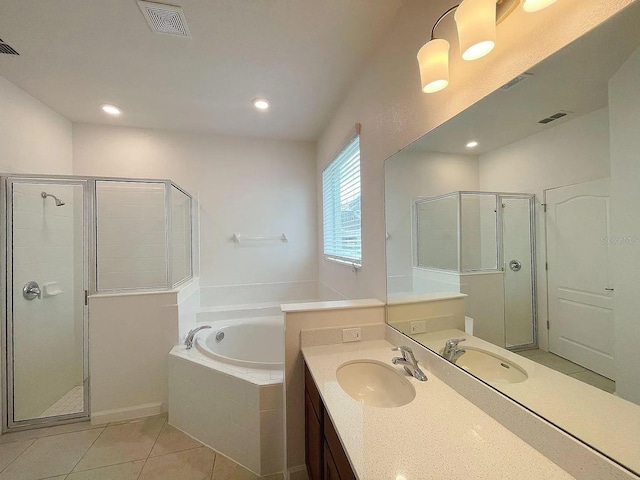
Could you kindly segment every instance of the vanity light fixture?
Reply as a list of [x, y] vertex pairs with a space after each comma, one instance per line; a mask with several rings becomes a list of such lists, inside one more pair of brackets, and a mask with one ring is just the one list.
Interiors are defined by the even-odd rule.
[[523, 7], [524, 11], [529, 12], [529, 13], [538, 11], [543, 9], [551, 5], [557, 1], [555, 0], [524, 0]]
[[104, 112], [111, 116], [115, 116], [116, 117], [121, 115], [123, 111], [119, 108], [113, 105], [109, 104], [103, 104], [101, 107]]
[[484, 57], [492, 51], [496, 44], [496, 25], [503, 21], [521, 2], [524, 12], [534, 12], [544, 9], [558, 0], [464, 0], [459, 4], [454, 6], [445, 11], [436, 21], [431, 31], [431, 38], [419, 51], [417, 56], [420, 72], [422, 89], [424, 93], [432, 93], [442, 90], [449, 85], [449, 55], [450, 43], [445, 39], [436, 37], [435, 30], [445, 17], [453, 12], [457, 30], [461, 55], [464, 60], [471, 61]]
[[270, 105], [268, 101], [266, 99], [262, 98], [256, 98], [252, 100], [253, 107], [254, 106], [257, 110], [264, 111], [268, 109]]
[[474, 148], [478, 146], [478, 142], [476, 141], [471, 141], [466, 144], [467, 149], [468, 148]]

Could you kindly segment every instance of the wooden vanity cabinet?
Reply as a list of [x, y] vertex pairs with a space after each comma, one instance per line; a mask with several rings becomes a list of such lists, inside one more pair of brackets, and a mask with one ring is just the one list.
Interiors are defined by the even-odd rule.
[[324, 407], [320, 395], [306, 364], [304, 368], [305, 390], [305, 448], [307, 472], [310, 480], [356, 480], [355, 475], [352, 470], [347, 457], [343, 449], [336, 431]]

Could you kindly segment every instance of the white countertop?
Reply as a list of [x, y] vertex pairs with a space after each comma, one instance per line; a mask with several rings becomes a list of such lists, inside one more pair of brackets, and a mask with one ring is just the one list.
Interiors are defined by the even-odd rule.
[[[420, 382], [411, 377], [407, 377], [416, 390], [416, 398], [405, 406], [394, 408], [380, 408], [364, 405], [351, 398], [338, 384], [335, 371], [345, 362], [358, 359], [372, 359], [391, 365], [392, 345], [384, 340], [303, 348], [303, 354], [352, 466], [359, 480], [418, 480], [448, 478], [463, 479], [538, 479], [545, 480], [574, 478], [426, 370], [428, 381]], [[393, 367], [403, 374], [401, 367]]]
[[454, 338], [467, 338], [461, 347], [474, 346], [494, 353], [522, 367], [527, 373], [529, 378], [525, 382], [510, 384], [490, 384], [513, 399], [529, 408], [541, 416], [571, 433], [586, 443], [610, 456], [635, 471], [640, 471], [640, 406], [630, 402], [502, 348], [458, 330], [451, 330], [411, 335], [417, 342], [438, 353], [443, 348], [447, 339]]

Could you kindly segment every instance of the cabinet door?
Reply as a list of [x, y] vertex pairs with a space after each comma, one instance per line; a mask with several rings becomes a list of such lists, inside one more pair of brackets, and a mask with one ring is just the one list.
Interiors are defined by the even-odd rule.
[[322, 480], [322, 464], [323, 436], [320, 422], [314, 410], [313, 405], [307, 393], [305, 391], [305, 430], [306, 440], [305, 444], [306, 462], [307, 469], [310, 480]]
[[341, 480], [338, 470], [330, 450], [326, 442], [324, 442], [324, 459], [323, 480]]

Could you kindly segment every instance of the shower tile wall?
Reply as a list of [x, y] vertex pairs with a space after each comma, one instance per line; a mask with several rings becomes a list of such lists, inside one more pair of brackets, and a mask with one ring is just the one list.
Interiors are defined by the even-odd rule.
[[[82, 224], [74, 225], [74, 199], [81, 194], [80, 186], [25, 185], [15, 184], [14, 197], [13, 245], [14, 249], [13, 276], [14, 286], [13, 291], [15, 386], [15, 419], [33, 418], [40, 415], [76, 386], [82, 385], [82, 309], [76, 309], [74, 299], [82, 298], [82, 278], [78, 281], [74, 267], [74, 251], [83, 247], [76, 243], [81, 236]], [[62, 291], [59, 295], [50, 296], [43, 294], [42, 298], [28, 301], [22, 297], [22, 287], [30, 280], [37, 281], [42, 289], [49, 283], [57, 283]], [[43, 190], [60, 197], [67, 204], [57, 208], [52, 198], [43, 199], [40, 194]]]
[[166, 273], [167, 251], [165, 225], [165, 183], [136, 183], [100, 181], [96, 183], [97, 197], [98, 247], [98, 290], [166, 287]]

